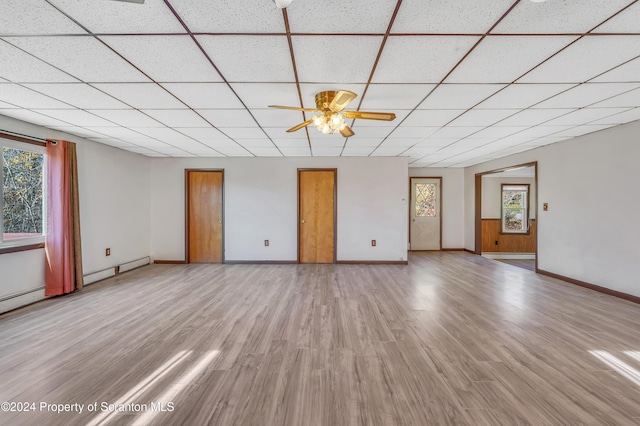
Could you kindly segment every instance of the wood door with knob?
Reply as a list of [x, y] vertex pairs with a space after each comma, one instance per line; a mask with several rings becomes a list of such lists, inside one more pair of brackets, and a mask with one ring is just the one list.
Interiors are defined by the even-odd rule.
[[335, 263], [336, 209], [336, 177], [337, 171], [333, 169], [298, 170], [299, 206], [299, 263]]
[[441, 250], [441, 178], [415, 178], [410, 178], [411, 192], [410, 217], [410, 250]]
[[217, 170], [186, 170], [186, 193], [187, 197], [186, 214], [186, 259], [188, 263], [221, 263], [223, 259], [223, 171]]

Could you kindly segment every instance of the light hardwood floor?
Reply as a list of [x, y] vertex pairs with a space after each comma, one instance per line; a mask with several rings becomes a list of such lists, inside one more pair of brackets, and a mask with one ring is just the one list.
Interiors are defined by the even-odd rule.
[[[411, 254], [409, 266], [353, 265], [151, 265], [89, 287], [77, 294], [49, 300], [0, 317], [0, 401], [64, 403], [123, 402], [147, 403], [161, 400], [174, 402], [174, 412], [119, 413], [109, 418], [97, 413], [0, 413], [0, 425], [76, 425], [102, 420], [100, 424], [219, 425], [621, 425], [640, 424], [640, 372], [635, 383], [632, 369], [624, 376], [588, 351], [603, 351], [640, 371], [640, 305], [608, 296], [481, 257], [459, 252]], [[157, 369], [183, 351], [184, 355], [162, 374]]]

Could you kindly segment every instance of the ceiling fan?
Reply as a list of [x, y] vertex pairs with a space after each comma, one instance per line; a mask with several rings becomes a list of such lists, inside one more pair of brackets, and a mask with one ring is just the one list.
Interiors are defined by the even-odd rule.
[[269, 105], [270, 108], [274, 108], [317, 113], [314, 117], [287, 130], [287, 132], [294, 132], [303, 128], [313, 123], [322, 133], [331, 134], [338, 132], [345, 137], [350, 137], [355, 134], [351, 128], [345, 123], [344, 119], [359, 119], [391, 121], [397, 117], [394, 113], [384, 112], [346, 111], [343, 109], [358, 95], [350, 91], [341, 90], [339, 91], [325, 91], [317, 93], [315, 96], [316, 109], [294, 107], [275, 105]]

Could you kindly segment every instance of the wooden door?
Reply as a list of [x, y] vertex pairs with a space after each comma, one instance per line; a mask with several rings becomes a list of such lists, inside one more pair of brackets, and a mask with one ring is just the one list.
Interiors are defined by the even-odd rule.
[[299, 170], [299, 263], [333, 263], [335, 259], [335, 218], [336, 170]]
[[186, 174], [187, 194], [187, 263], [221, 263], [223, 259], [223, 171], [201, 171], [187, 170]]
[[440, 191], [441, 180], [432, 178], [411, 178], [410, 237], [410, 244], [411, 250], [441, 250], [441, 224], [440, 199], [441, 189]]

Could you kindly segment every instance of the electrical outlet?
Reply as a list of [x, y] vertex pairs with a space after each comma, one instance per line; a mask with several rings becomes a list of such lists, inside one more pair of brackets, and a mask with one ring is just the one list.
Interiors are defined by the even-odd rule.
[[106, 256], [110, 256], [111, 252], [110, 248], [106, 248]]
[[376, 240], [371, 240], [371, 246], [375, 247], [376, 245]]
[[269, 240], [264, 240], [264, 244], [265, 246], [269, 246]]
[[495, 245], [498, 245], [498, 241], [496, 239], [495, 241]]

